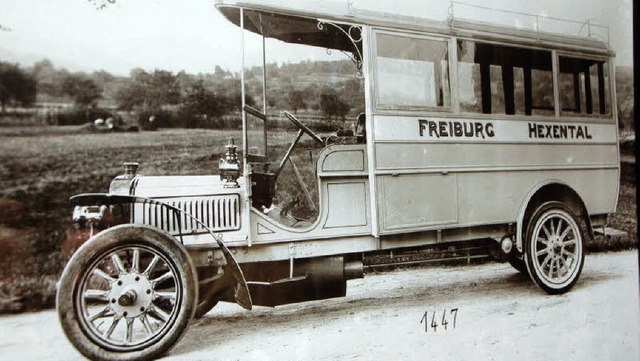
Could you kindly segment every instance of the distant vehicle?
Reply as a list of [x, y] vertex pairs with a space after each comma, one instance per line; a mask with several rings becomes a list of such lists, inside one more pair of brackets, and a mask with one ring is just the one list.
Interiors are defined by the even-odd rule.
[[[619, 182], [619, 164], [614, 85], [613, 52], [601, 41], [452, 20], [445, 24], [306, 1], [295, 3], [299, 8], [265, 5], [265, 1], [218, 1], [217, 10], [242, 29], [268, 39], [346, 52], [354, 61], [354, 72], [364, 81], [364, 110], [355, 132], [343, 131], [328, 138], [318, 135], [291, 113], [283, 113], [300, 131], [279, 164], [268, 164], [267, 101], [263, 99], [261, 110], [247, 105], [244, 82], [242, 89], [243, 128], [241, 150], [230, 141], [217, 176], [140, 176], [135, 163], [127, 164], [125, 173], [113, 179], [107, 194], [81, 194], [73, 197], [75, 221], [98, 231], [73, 256], [63, 273], [57, 295], [58, 314], [66, 336], [81, 353], [92, 359], [153, 359], [168, 351], [182, 336], [192, 318], [206, 313], [219, 301], [235, 302], [249, 310], [255, 305], [271, 306], [346, 295], [346, 280], [363, 277], [363, 258], [367, 253], [491, 238], [499, 244], [505, 258], [550, 295], [569, 291], [577, 281], [583, 267], [585, 242], [616, 208]], [[315, 162], [319, 198], [316, 219], [299, 220], [274, 202], [275, 183], [303, 136], [323, 147]]]

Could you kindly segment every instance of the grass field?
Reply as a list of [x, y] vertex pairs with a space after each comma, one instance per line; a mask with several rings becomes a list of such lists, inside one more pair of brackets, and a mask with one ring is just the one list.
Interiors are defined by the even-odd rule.
[[[139, 173], [147, 175], [177, 175], [216, 174], [219, 160], [229, 139], [233, 137], [240, 144], [241, 136], [240, 131], [170, 129], [152, 132], [94, 134], [80, 127], [0, 127], [0, 309], [9, 309], [14, 305], [21, 310], [52, 306], [55, 284], [67, 258], [78, 242], [72, 238], [71, 207], [67, 201], [71, 195], [88, 192], [106, 192], [112, 178], [122, 172], [122, 163], [128, 161], [140, 162]], [[619, 249], [633, 247], [636, 241], [635, 176], [627, 177], [623, 176], [618, 212], [611, 220], [611, 226], [627, 231], [631, 237], [625, 242], [602, 242], [591, 250]], [[305, 137], [293, 159], [302, 172], [317, 204], [317, 190], [313, 167], [319, 148]], [[284, 205], [297, 196], [302, 200], [296, 211], [301, 215], [313, 216], [288, 165], [279, 181], [277, 198]], [[269, 140], [270, 159], [275, 163], [280, 159], [295, 136], [293, 131], [275, 133]]]

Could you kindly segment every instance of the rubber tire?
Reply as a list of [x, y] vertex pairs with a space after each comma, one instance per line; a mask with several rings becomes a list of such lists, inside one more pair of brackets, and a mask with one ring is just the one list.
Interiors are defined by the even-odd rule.
[[[550, 201], [539, 206], [533, 214], [528, 224], [525, 236], [524, 249], [524, 258], [528, 274], [535, 283], [548, 294], [560, 294], [565, 293], [573, 287], [579, 278], [584, 264], [584, 250], [585, 248], [584, 241], [587, 234], [586, 226], [583, 221], [574, 214], [564, 203], [555, 201]], [[533, 259], [531, 249], [531, 242], [536, 225], [545, 214], [553, 210], [559, 210], [564, 212], [574, 221], [578, 228], [580, 247], [578, 267], [573, 276], [567, 284], [556, 286], [551, 286], [543, 281], [540, 275], [537, 274], [533, 265]]]
[[[197, 297], [197, 276], [195, 268], [191, 259], [185, 248], [166, 232], [144, 225], [125, 224], [110, 228], [96, 235], [80, 247], [67, 264], [62, 274], [57, 293], [56, 305], [60, 323], [66, 336], [76, 349], [87, 358], [95, 360], [152, 360], [161, 356], [174, 346], [186, 331], [194, 314]], [[74, 304], [75, 293], [80, 286], [80, 280], [84, 272], [83, 268], [93, 264], [96, 259], [104, 256], [114, 249], [123, 246], [134, 246], [137, 244], [152, 248], [157, 252], [162, 253], [174, 263], [177, 278], [183, 289], [183, 294], [177, 316], [167, 331], [151, 344], [146, 347], [125, 352], [106, 349], [92, 341], [87, 335], [80, 324]]]

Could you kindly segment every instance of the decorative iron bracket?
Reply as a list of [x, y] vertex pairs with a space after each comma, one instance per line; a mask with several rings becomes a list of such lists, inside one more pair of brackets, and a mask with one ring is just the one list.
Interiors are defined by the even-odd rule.
[[[355, 51], [353, 54], [356, 56], [352, 56], [346, 52], [342, 51], [356, 66], [358, 70], [356, 75], [359, 79], [363, 77], [362, 68], [363, 67], [362, 54], [358, 46], [359, 43], [362, 43], [362, 33], [359, 26], [353, 25], [347, 25], [350, 27], [346, 30], [339, 24], [326, 20], [319, 20], [317, 26], [319, 30], [325, 30], [325, 25], [330, 25], [339, 30], [346, 36], [353, 45]], [[353, 35], [354, 29], [360, 30], [357, 34]], [[331, 49], [327, 49], [327, 54], [331, 54]]]

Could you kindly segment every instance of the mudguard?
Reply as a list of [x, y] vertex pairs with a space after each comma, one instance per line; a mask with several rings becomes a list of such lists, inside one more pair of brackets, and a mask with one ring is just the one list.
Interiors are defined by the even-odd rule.
[[[235, 281], [233, 293], [235, 300], [239, 305], [248, 310], [252, 310], [252, 301], [244, 275], [238, 263], [222, 240], [221, 236], [217, 235], [202, 222], [198, 219], [179, 209], [163, 202], [153, 199], [144, 197], [125, 195], [118, 195], [99, 193], [73, 195], [69, 200], [73, 206], [90, 206], [134, 204], [135, 203], [152, 204], [165, 207], [172, 211], [175, 215], [184, 214], [196, 222], [210, 233], [220, 248], [225, 258], [227, 263], [224, 267], [225, 273], [230, 273]], [[180, 236], [182, 244], [182, 236]]]

